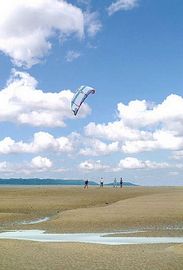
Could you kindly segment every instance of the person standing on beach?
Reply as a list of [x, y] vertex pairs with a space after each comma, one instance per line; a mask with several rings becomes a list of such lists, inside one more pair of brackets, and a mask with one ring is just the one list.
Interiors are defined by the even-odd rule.
[[120, 181], [120, 188], [122, 188], [123, 184], [123, 180], [121, 176]]
[[118, 179], [114, 178], [113, 187], [116, 188], [117, 188], [117, 180]]
[[85, 181], [84, 189], [88, 189], [88, 184], [89, 182], [87, 178]]
[[102, 177], [101, 176], [100, 183], [100, 187], [103, 187], [104, 181]]

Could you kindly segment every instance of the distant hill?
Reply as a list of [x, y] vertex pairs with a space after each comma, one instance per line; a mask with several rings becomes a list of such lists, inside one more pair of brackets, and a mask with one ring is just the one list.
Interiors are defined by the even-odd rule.
[[[84, 185], [84, 181], [79, 179], [80, 180], [73, 180], [55, 179], [47, 179], [31, 178], [27, 179], [19, 178], [12, 178], [8, 179], [0, 179], [0, 185], [55, 185], [74, 186], [82, 186]], [[136, 186], [135, 184], [128, 182], [124, 182], [123, 185], [126, 186]], [[96, 186], [99, 184], [94, 181], [89, 181], [89, 185]], [[113, 183], [108, 183], [110, 184], [105, 184], [105, 186], [113, 186]]]
[[[32, 178], [27, 179], [19, 178], [12, 178], [8, 179], [0, 179], [0, 185], [74, 185], [78, 186], [79, 185], [83, 185], [84, 183], [84, 181], [82, 180], [72, 180], [54, 179], [42, 179], [36, 178], [30, 179]], [[93, 181], [89, 181], [89, 184], [92, 185], [98, 185], [97, 183]]]
[[[135, 184], [130, 182], [123, 182], [123, 186], [139, 186]], [[113, 183], [108, 183], [110, 184], [105, 184], [108, 186], [113, 186]], [[119, 182], [118, 185], [119, 187]]]

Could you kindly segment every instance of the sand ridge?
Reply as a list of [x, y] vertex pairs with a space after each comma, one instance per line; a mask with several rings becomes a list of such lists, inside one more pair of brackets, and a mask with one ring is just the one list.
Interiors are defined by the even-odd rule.
[[[149, 188], [137, 187], [120, 189], [106, 188], [101, 189], [94, 187], [84, 191], [81, 187], [71, 188], [43, 188], [4, 189], [0, 189], [0, 220], [2, 229], [40, 229], [47, 230], [51, 232], [81, 232], [114, 231], [131, 227], [141, 227], [167, 225], [174, 225], [182, 223], [183, 203], [183, 188]], [[37, 218], [42, 218], [50, 215], [51, 220], [40, 224], [28, 225], [17, 225], [22, 220], [29, 220]]]

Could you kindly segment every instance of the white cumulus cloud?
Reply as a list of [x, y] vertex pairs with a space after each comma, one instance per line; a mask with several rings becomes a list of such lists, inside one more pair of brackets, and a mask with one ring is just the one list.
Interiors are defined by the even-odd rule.
[[[37, 89], [37, 81], [29, 73], [23, 72], [14, 71], [11, 78], [8, 83], [6, 87], [0, 91], [0, 121], [5, 121], [14, 122], [22, 124], [28, 124], [34, 126], [61, 127], [65, 127], [65, 119], [74, 118], [70, 108], [70, 102], [74, 94], [69, 90], [65, 90], [58, 92], [44, 92], [43, 90]], [[90, 108], [86, 103], [82, 106], [78, 116], [83, 117], [90, 113]]]
[[129, 127], [126, 125], [125, 125], [123, 121], [113, 121], [115, 122], [110, 122], [106, 124], [97, 124], [93, 122], [88, 124], [85, 128], [85, 134], [88, 136], [94, 136], [99, 138], [103, 138], [114, 141], [123, 141], [127, 139], [132, 140], [144, 139], [148, 139], [151, 137], [151, 133], [147, 131], [140, 130]]
[[60, 173], [58, 174], [63, 173], [68, 171], [69, 169], [62, 167], [58, 167], [54, 165], [54, 162], [47, 157], [43, 156], [35, 156], [35, 157], [30, 160], [31, 161], [16, 162], [10, 162], [4, 161], [0, 162], [0, 172], [3, 178], [4, 177], [15, 177], [19, 178], [26, 177], [50, 177], [51, 174]]
[[52, 166], [53, 165], [51, 160], [46, 157], [38, 156], [36, 157], [34, 157], [31, 162], [32, 167], [40, 170], [43, 170], [51, 168]]
[[21, 141], [15, 142], [12, 138], [8, 137], [7, 137], [0, 141], [0, 154], [22, 153], [37, 153], [47, 151], [52, 151], [60, 153], [72, 153], [77, 142], [77, 138], [76, 140], [74, 134], [72, 134], [66, 137], [64, 136], [56, 138], [52, 135], [46, 132], [40, 132], [42, 131], [35, 133], [33, 137], [33, 141], [28, 143]]
[[39, 62], [42, 57], [45, 56], [52, 47], [50, 38], [56, 35], [59, 37], [74, 34], [81, 38], [84, 34], [84, 16], [82, 10], [75, 6], [62, 0], [61, 1], [57, 0], [8, 0], [4, 1], [1, 1], [0, 16], [0, 50], [4, 53], [11, 57], [14, 63], [19, 66], [23, 65], [30, 67]]
[[167, 168], [169, 166], [168, 163], [164, 162], [160, 163], [156, 162], [154, 162], [147, 160], [143, 161], [133, 157], [127, 157], [124, 159], [120, 160], [119, 165], [118, 163], [118, 168], [121, 169], [146, 169], [144, 168], [154, 169]]
[[91, 161], [87, 160], [88, 161], [81, 162], [79, 165], [79, 169], [86, 171], [97, 171], [104, 170], [108, 169], [108, 166], [103, 164], [102, 163], [100, 160], [95, 161]]
[[175, 94], [172, 94], [165, 98], [165, 99], [162, 103], [158, 104], [151, 104], [144, 100], [138, 100], [130, 101], [128, 105], [122, 104], [124, 103], [119, 103], [118, 106], [119, 117], [123, 122], [129, 126], [133, 127], [154, 126], [152, 125], [162, 124], [166, 127], [175, 131], [175, 127], [178, 128], [177, 132], [182, 132], [183, 130], [182, 126], [183, 116], [183, 109], [182, 111], [183, 103], [183, 97], [179, 96]]
[[123, 152], [128, 153], [137, 153], [145, 151], [150, 151], [163, 149], [166, 150], [173, 150], [182, 149], [183, 147], [183, 137], [181, 136], [176, 136], [174, 133], [167, 130], [158, 130], [154, 132], [153, 131], [151, 140], [142, 140], [130, 141], [126, 140], [122, 146], [122, 148]]
[[183, 150], [183, 97], [171, 93], [162, 103], [155, 105], [157, 104], [150, 103], [144, 100], [139, 100], [131, 101], [126, 105], [120, 102], [117, 106], [118, 112], [118, 119], [113, 122], [99, 124], [93, 122], [88, 124], [85, 128], [85, 135], [94, 138], [102, 138], [103, 140], [107, 140], [119, 143], [121, 151], [128, 153], [135, 153], [162, 149], [167, 150]]
[[119, 143], [117, 142], [113, 142], [109, 144], [107, 144], [97, 139], [93, 139], [93, 140], [86, 141], [86, 144], [87, 146], [83, 148], [81, 148], [80, 153], [81, 155], [88, 156], [93, 156], [106, 155], [119, 151]]

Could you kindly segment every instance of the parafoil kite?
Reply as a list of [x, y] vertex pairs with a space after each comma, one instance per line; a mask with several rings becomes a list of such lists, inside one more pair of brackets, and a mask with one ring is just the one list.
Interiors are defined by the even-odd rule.
[[82, 104], [85, 100], [90, 94], [94, 94], [96, 92], [94, 88], [87, 86], [81, 86], [76, 92], [71, 102], [71, 108], [75, 116], [76, 116]]

